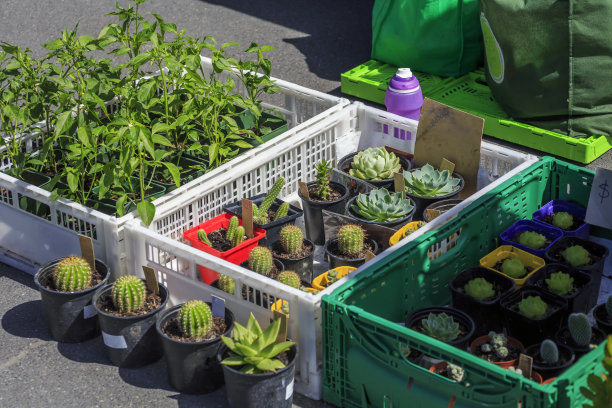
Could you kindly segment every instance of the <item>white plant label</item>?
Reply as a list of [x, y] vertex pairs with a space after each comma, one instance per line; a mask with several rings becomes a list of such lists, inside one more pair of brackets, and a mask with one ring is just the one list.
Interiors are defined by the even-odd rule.
[[225, 300], [219, 297], [212, 295], [211, 294], [212, 314], [215, 317], [225, 318]]
[[294, 387], [294, 380], [293, 380], [287, 385], [286, 390], [285, 399], [287, 400], [293, 395]]
[[122, 336], [112, 335], [102, 331], [103, 339], [104, 344], [107, 346], [111, 348], [120, 349], [126, 349], [128, 348], [124, 337]]
[[600, 226], [604, 228], [612, 229], [612, 171], [604, 168], [597, 168], [593, 181], [589, 198], [585, 220], [589, 224]]
[[84, 318], [84, 319], [88, 319], [93, 317], [97, 315], [97, 313], [95, 307], [92, 304], [85, 306], [83, 310]]

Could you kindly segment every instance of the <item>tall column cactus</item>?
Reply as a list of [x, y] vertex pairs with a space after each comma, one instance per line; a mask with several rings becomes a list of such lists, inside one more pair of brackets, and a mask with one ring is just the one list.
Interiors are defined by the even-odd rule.
[[289, 203], [285, 202], [283, 202], [276, 211], [275, 214], [274, 221], [278, 220], [287, 216], [288, 215], [289, 207]]
[[319, 163], [315, 164], [315, 168], [317, 172], [316, 179], [316, 183], [317, 187], [316, 190], [318, 197], [322, 200], [326, 200], [329, 196], [330, 191], [329, 178], [329, 174], [332, 169], [331, 162], [329, 161], [323, 160]]
[[210, 246], [212, 246], [212, 245], [204, 229], [199, 229], [198, 232], [197, 237], [198, 235], [198, 240]]
[[113, 284], [111, 294], [114, 306], [119, 311], [124, 313], [136, 311], [144, 306], [146, 295], [146, 287], [143, 281], [135, 276], [129, 275], [120, 278]]
[[90, 265], [84, 258], [76, 256], [69, 256], [59, 261], [55, 266], [52, 277], [56, 290], [64, 292], [73, 292], [83, 290], [91, 286], [92, 276], [92, 271]]
[[274, 184], [267, 194], [262, 202], [258, 207], [253, 205], [253, 220], [257, 223], [263, 225], [268, 223], [268, 210], [274, 202], [281, 190], [285, 183], [285, 179], [281, 176]]
[[232, 244], [233, 248], [237, 246], [244, 241], [245, 231], [244, 227], [242, 226], [238, 226], [235, 231], [233, 237]]
[[303, 234], [302, 230], [298, 227], [294, 225], [287, 225], [282, 228], [279, 234], [280, 240], [281, 245], [286, 254], [297, 256], [303, 245]]
[[339, 228], [337, 236], [338, 240], [338, 246], [341, 253], [347, 256], [355, 256], [363, 249], [365, 234], [363, 229], [359, 226], [355, 224], [347, 224], [349, 225], [344, 225]]
[[226, 239], [233, 242], [234, 237], [239, 223], [238, 217], [233, 215], [230, 219], [228, 227], [226, 231]]
[[180, 310], [178, 316], [179, 325], [184, 336], [188, 338], [196, 338], [203, 337], [208, 333], [212, 326], [213, 320], [212, 313], [209, 306], [204, 302], [200, 300], [190, 300], [183, 305]]
[[253, 271], [259, 274], [266, 276], [270, 273], [273, 264], [273, 260], [272, 255], [269, 249], [265, 247], [257, 246], [250, 251], [249, 258], [249, 268]]

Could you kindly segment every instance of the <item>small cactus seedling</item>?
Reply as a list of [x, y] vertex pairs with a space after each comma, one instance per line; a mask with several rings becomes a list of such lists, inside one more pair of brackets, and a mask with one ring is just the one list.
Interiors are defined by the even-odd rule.
[[542, 300], [540, 296], [528, 296], [521, 301], [518, 306], [520, 313], [529, 318], [535, 320], [539, 320], [543, 318], [546, 314], [547, 308], [547, 304]]
[[283, 271], [278, 275], [277, 280], [282, 283], [289, 286], [294, 288], [299, 289], [301, 282], [299, 275], [296, 272], [287, 270]]
[[492, 331], [488, 333], [489, 341], [480, 345], [480, 351], [485, 354], [495, 354], [500, 361], [503, 361], [508, 358], [510, 352], [508, 346], [508, 340], [504, 333], [496, 333]]
[[495, 296], [495, 292], [492, 284], [483, 278], [474, 278], [469, 281], [464, 287], [464, 291], [470, 296], [478, 300], [482, 301], [491, 298]]
[[590, 255], [586, 249], [579, 245], [575, 245], [567, 248], [561, 253], [562, 256], [565, 261], [566, 262], [575, 267], [585, 266], [590, 263]]
[[268, 276], [272, 268], [273, 262], [271, 251], [265, 247], [257, 246], [250, 251], [249, 258], [249, 268], [253, 271], [264, 276]]
[[356, 256], [363, 248], [365, 235], [364, 231], [360, 226], [353, 224], [348, 224], [340, 227], [337, 234], [338, 242], [338, 246], [341, 253], [347, 256]]
[[448, 363], [446, 369], [446, 374], [448, 378], [456, 382], [461, 382], [463, 379], [465, 374], [463, 369], [460, 367], [456, 365]]
[[612, 295], [610, 295], [607, 299], [605, 309], [606, 307], [606, 311], [608, 315], [608, 316], [612, 316]]
[[573, 285], [574, 279], [569, 274], [562, 272], [557, 272], [551, 274], [549, 278], [545, 279], [547, 286], [548, 290], [553, 293], [560, 296], [564, 296], [570, 293], [573, 289]]
[[575, 343], [580, 346], [586, 347], [590, 344], [590, 340], [592, 335], [592, 329], [587, 316], [583, 313], [572, 313], [568, 318], [568, 327], [572, 338]]
[[238, 226], [234, 234], [232, 242], [232, 246], [235, 247], [237, 246], [244, 241], [245, 234], [245, 230], [243, 226]]
[[228, 227], [226, 231], [226, 239], [233, 242], [235, 235], [237, 227], [238, 227], [239, 221], [237, 216], [232, 216], [230, 219]]
[[92, 276], [92, 271], [90, 265], [84, 258], [76, 256], [69, 256], [59, 261], [55, 266], [52, 277], [56, 290], [64, 292], [73, 292], [83, 290], [91, 286]]
[[549, 364], [553, 364], [557, 363], [559, 359], [559, 355], [558, 348], [555, 342], [554, 342], [548, 338], [541, 343], [540, 348], [540, 355], [543, 360]]
[[133, 312], [143, 307], [145, 302], [146, 294], [146, 287], [144, 282], [135, 276], [128, 275], [120, 277], [113, 285], [111, 293], [114, 306], [119, 311], [123, 313]]
[[543, 235], [533, 231], [524, 231], [519, 235], [518, 239], [518, 243], [533, 249], [540, 249], [546, 246], [546, 237]]
[[298, 227], [294, 225], [287, 225], [281, 229], [280, 234], [279, 232], [281, 246], [285, 252], [290, 255], [295, 255], [295, 258], [302, 248], [303, 244], [303, 234], [302, 230]]
[[517, 279], [521, 278], [526, 275], [527, 271], [524, 265], [519, 258], [508, 258], [503, 261], [501, 268], [502, 272], [512, 278]]
[[552, 219], [552, 224], [555, 226], [564, 230], [569, 230], [572, 226], [574, 222], [573, 217], [572, 215], [567, 212], [556, 212]]
[[276, 211], [275, 214], [274, 221], [278, 220], [287, 216], [288, 215], [289, 207], [289, 203], [285, 202], [283, 202]]
[[209, 331], [211, 329], [213, 320], [212, 313], [209, 306], [204, 302], [200, 300], [190, 300], [183, 305], [180, 310], [178, 316], [179, 325], [184, 336], [188, 338], [195, 338], [204, 337]]
[[234, 279], [233, 279], [228, 276], [223, 274], [219, 274], [219, 276], [217, 284], [219, 288], [220, 289], [227, 293], [231, 294], [235, 294], [235, 283]]
[[199, 229], [198, 232], [197, 237], [198, 235], [198, 240], [202, 242], [207, 245], [212, 246], [212, 245], [210, 241], [207, 236], [206, 231], [203, 229]]
[[496, 356], [501, 359], [504, 359], [508, 357], [509, 353], [509, 351], [507, 347], [502, 346], [495, 350]]

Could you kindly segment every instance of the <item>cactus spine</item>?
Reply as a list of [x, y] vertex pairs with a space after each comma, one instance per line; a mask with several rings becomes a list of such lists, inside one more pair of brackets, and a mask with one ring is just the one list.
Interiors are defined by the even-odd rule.
[[590, 340], [592, 335], [592, 330], [589, 322], [587, 316], [583, 313], [571, 313], [568, 319], [568, 325], [571, 336], [573, 340], [577, 345], [586, 347], [590, 344]]
[[55, 266], [52, 277], [56, 290], [64, 292], [73, 292], [83, 290], [91, 286], [92, 272], [90, 265], [84, 258], [76, 256], [69, 256], [59, 261]]
[[113, 284], [111, 293], [114, 305], [117, 310], [124, 313], [136, 311], [144, 306], [146, 294], [146, 288], [144, 282], [135, 276], [128, 275], [120, 278]]
[[269, 249], [265, 247], [258, 246], [252, 249], [249, 255], [249, 268], [253, 271], [259, 274], [266, 276], [270, 273], [273, 264], [272, 255]]
[[558, 348], [556, 344], [552, 340], [546, 339], [541, 343], [540, 348], [540, 355], [544, 361], [550, 364], [558, 363], [559, 355]]
[[199, 229], [198, 232], [198, 240], [210, 246], [212, 246], [211, 242], [210, 241], [207, 236], [206, 231], [203, 229]]
[[302, 230], [298, 227], [294, 225], [287, 225], [281, 229], [279, 234], [281, 246], [286, 253], [290, 255], [296, 255], [302, 249], [303, 243], [303, 234]]
[[276, 211], [274, 219], [274, 221], [278, 220], [287, 216], [289, 208], [289, 203], [285, 202], [284, 201]]
[[228, 227], [226, 231], [226, 239], [233, 242], [237, 227], [239, 222], [237, 216], [232, 216], [230, 219]]
[[236, 228], [233, 238], [232, 242], [232, 246], [235, 247], [237, 246], [244, 241], [245, 231], [244, 226], [240, 226]]
[[277, 279], [280, 282], [291, 287], [298, 289], [300, 288], [301, 281], [299, 276], [296, 272], [292, 271], [282, 271], [279, 275]]
[[365, 235], [363, 230], [360, 226], [353, 224], [344, 225], [339, 228], [337, 236], [338, 240], [338, 246], [341, 253], [348, 256], [356, 256], [363, 248]]
[[209, 306], [204, 302], [200, 300], [190, 300], [183, 305], [180, 310], [178, 316], [179, 325], [184, 336], [191, 338], [203, 337], [208, 333], [212, 326], [213, 317]]
[[227, 293], [231, 294], [235, 294], [235, 283], [234, 279], [233, 279], [228, 276], [223, 274], [219, 274], [218, 282], [217, 282], [219, 289], [220, 289]]

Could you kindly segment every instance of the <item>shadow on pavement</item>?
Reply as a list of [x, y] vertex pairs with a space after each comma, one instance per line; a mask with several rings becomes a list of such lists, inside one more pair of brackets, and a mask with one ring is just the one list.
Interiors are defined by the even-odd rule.
[[93, 363], [111, 366], [113, 365], [105, 354], [103, 342], [101, 336], [96, 337], [96, 338], [86, 341], [78, 343], [57, 343], [57, 349], [61, 355], [70, 360], [83, 363]]
[[41, 300], [35, 300], [22, 303], [8, 310], [2, 317], [2, 328], [8, 333], [12, 335], [24, 338], [35, 338], [43, 340], [53, 340], [48, 332], [42, 309], [42, 304]]

